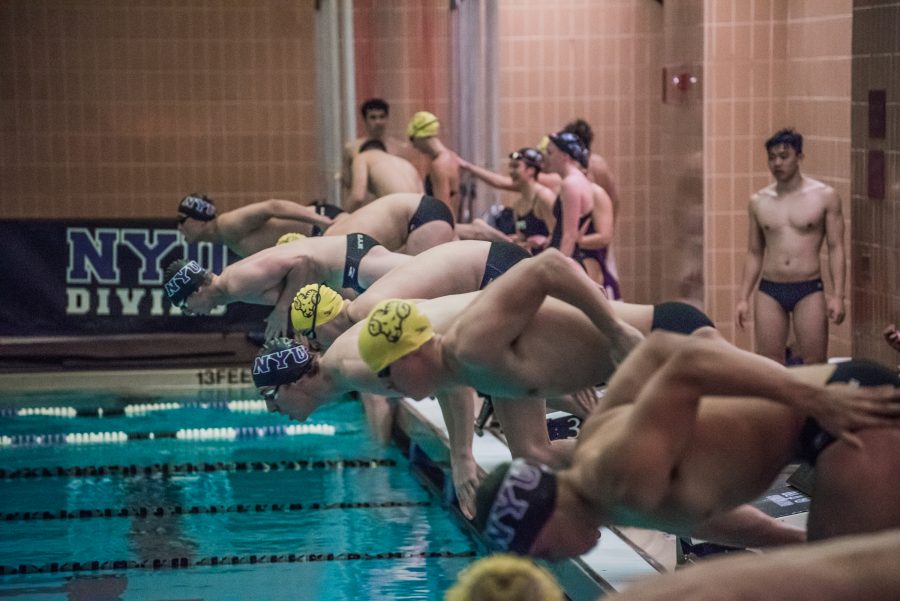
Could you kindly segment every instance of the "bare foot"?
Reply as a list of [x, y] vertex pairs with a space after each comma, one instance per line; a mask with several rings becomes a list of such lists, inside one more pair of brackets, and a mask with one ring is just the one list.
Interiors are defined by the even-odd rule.
[[891, 324], [883, 331], [884, 338], [888, 345], [896, 351], [900, 353], [900, 331], [897, 330], [895, 325]]

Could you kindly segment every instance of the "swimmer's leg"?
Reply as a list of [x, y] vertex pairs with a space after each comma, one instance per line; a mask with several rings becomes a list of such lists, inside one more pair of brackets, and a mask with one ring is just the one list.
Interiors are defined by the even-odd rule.
[[502, 427], [513, 458], [522, 457], [530, 458], [557, 469], [569, 466], [574, 449], [575, 439], [551, 441], [548, 432], [546, 420], [546, 402], [542, 399], [521, 399], [499, 398], [495, 396], [493, 402], [496, 416]]
[[783, 364], [784, 362], [784, 351], [788, 336], [789, 316], [776, 299], [761, 291], [755, 293], [754, 318], [755, 352]]
[[795, 306], [792, 314], [793, 320], [793, 327], [797, 342], [797, 353], [802, 360], [804, 364], [816, 364], [826, 362], [827, 358], [828, 328], [827, 311], [824, 292], [814, 292], [801, 299]]

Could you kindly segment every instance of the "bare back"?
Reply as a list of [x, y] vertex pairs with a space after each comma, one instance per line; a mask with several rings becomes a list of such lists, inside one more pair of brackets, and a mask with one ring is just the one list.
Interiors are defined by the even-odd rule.
[[[595, 413], [584, 425], [576, 447], [572, 477], [582, 494], [617, 523], [675, 531], [704, 521], [713, 515], [751, 501], [766, 490], [785, 464], [792, 460], [796, 451], [796, 442], [805, 417], [783, 405], [761, 397], [701, 397], [694, 426], [681, 436], [687, 443], [677, 457], [660, 457], [657, 463], [670, 466], [667, 487], [652, 508], [647, 508], [642, 512], [609, 494], [623, 472], [616, 468], [635, 447], [633, 421], [638, 417], [633, 403], [616, 406], [606, 411]], [[790, 373], [799, 380], [822, 385], [835, 369], [830, 364], [791, 369]], [[654, 461], [654, 457], [644, 457], [644, 461]]]
[[394, 193], [424, 193], [424, 188], [418, 172], [410, 162], [403, 158], [378, 150], [373, 150], [360, 154], [359, 158], [366, 161], [368, 169], [368, 189], [376, 199]]
[[359, 297], [351, 303], [347, 310], [352, 321], [361, 321], [379, 301], [390, 298], [431, 299], [449, 295], [476, 291], [480, 286], [491, 245], [488, 241], [465, 240], [445, 243], [427, 250], [392, 270], [376, 281]]
[[575, 307], [552, 297], [547, 297], [520, 335], [509, 344], [492, 340], [481, 340], [483, 346], [477, 360], [468, 360], [464, 354], [458, 352], [458, 341], [465, 338], [466, 320], [460, 319], [448, 332], [444, 341], [449, 356], [457, 357], [461, 379], [481, 392], [512, 398], [545, 398], [568, 393], [604, 382], [615, 368], [610, 358], [611, 341], [598, 330], [587, 316]]
[[833, 202], [835, 197], [834, 190], [821, 182], [804, 176], [798, 190], [782, 194], [777, 193], [774, 183], [759, 191], [751, 198], [750, 209], [763, 238], [765, 250], [762, 266], [762, 278], [776, 282], [796, 282], [818, 278], [820, 274], [819, 252], [826, 232], [826, 215], [829, 203]]
[[409, 221], [415, 213], [422, 198], [422, 193], [396, 193], [379, 198], [339, 220], [326, 231], [325, 237], [342, 236], [353, 233], [363, 233], [369, 235], [389, 250], [396, 251], [404, 245], [408, 236]]

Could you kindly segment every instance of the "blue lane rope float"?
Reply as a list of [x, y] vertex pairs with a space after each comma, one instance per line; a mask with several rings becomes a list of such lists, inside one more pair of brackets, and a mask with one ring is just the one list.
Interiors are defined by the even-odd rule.
[[46, 520], [72, 520], [98, 518], [159, 518], [194, 515], [210, 515], [234, 513], [276, 513], [325, 510], [374, 509], [410, 507], [432, 507], [432, 501], [393, 500], [395, 501], [364, 502], [300, 503], [242, 504], [228, 505], [190, 506], [177, 505], [169, 506], [148, 506], [66, 510], [13, 512], [0, 514], [0, 521], [8, 522]]
[[185, 569], [196, 567], [212, 567], [251, 564], [298, 563], [325, 561], [343, 561], [424, 558], [471, 558], [478, 554], [472, 549], [463, 551], [430, 551], [408, 552], [395, 551], [376, 553], [312, 553], [264, 554], [212, 556], [196, 559], [184, 557], [144, 559], [140, 561], [130, 560], [118, 560], [74, 562], [54, 562], [42, 565], [22, 564], [8, 566], [0, 565], [0, 576], [43, 573], [75, 572], [109, 570], [139, 570]]
[[280, 472], [314, 470], [336, 470], [362, 468], [396, 467], [397, 463], [394, 459], [374, 458], [341, 458], [339, 459], [248, 461], [206, 463], [156, 464], [143, 465], [129, 464], [124, 465], [32, 467], [24, 467], [11, 470], [0, 468], [0, 479], [30, 479], [64, 477], [96, 477], [119, 476], [132, 478], [139, 477], [151, 477], [159, 474], [166, 475], [175, 475], [216, 472], [236, 473], [249, 472]]
[[120, 443], [138, 440], [173, 439], [184, 440], [232, 440], [246, 438], [253, 438], [310, 435], [319, 435], [332, 436], [336, 434], [336, 428], [329, 424], [296, 424], [286, 425], [279, 424], [260, 427], [251, 426], [183, 429], [172, 431], [150, 432], [121, 432], [54, 433], [11, 435], [0, 435], [0, 447], [43, 446], [69, 444], [99, 444]]

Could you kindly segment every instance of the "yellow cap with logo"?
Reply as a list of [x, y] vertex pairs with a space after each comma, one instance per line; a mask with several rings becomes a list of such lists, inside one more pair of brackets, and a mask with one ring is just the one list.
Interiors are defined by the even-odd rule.
[[289, 232], [291, 233], [286, 233], [279, 237], [275, 246], [285, 244], [306, 238], [307, 236], [303, 234], [295, 232]]
[[314, 330], [316, 326], [324, 324], [332, 320], [339, 314], [344, 303], [344, 299], [339, 293], [327, 286], [320, 284], [309, 284], [299, 290], [292, 301], [290, 314], [293, 327], [296, 332], [303, 332]]
[[439, 119], [432, 113], [425, 111], [421, 111], [414, 114], [407, 127], [407, 136], [410, 138], [420, 138], [433, 137], [438, 135], [440, 127]]
[[380, 302], [371, 310], [359, 335], [358, 347], [361, 357], [372, 372], [377, 373], [394, 362], [419, 348], [435, 335], [430, 322], [414, 303], [399, 299], [389, 299]]

